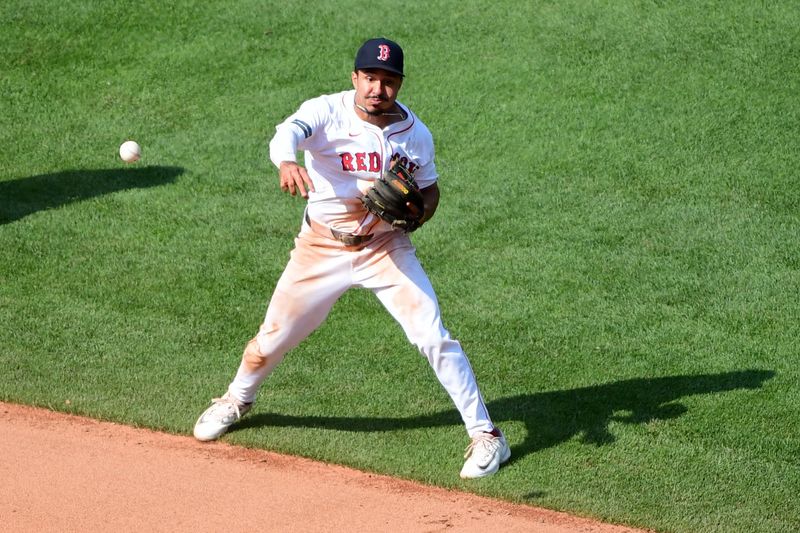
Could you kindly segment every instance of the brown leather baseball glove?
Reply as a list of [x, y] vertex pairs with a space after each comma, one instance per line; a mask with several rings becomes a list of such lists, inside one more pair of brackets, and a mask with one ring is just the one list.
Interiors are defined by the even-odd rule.
[[420, 227], [424, 212], [423, 196], [413, 178], [406, 168], [399, 164], [395, 164], [376, 181], [361, 199], [367, 209], [397, 229], [410, 233]]

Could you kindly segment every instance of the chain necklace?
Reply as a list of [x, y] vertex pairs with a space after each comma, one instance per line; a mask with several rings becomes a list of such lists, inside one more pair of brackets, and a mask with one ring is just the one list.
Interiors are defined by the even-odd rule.
[[366, 114], [372, 116], [395, 116], [404, 117], [407, 115], [403, 112], [388, 112], [372, 112], [368, 110], [363, 106], [355, 102], [355, 106], [360, 110]]

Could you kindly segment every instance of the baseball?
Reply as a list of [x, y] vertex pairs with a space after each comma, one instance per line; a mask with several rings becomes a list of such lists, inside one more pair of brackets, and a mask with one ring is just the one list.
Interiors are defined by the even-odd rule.
[[122, 160], [128, 163], [132, 163], [140, 159], [141, 155], [141, 149], [138, 143], [132, 140], [123, 142], [119, 149], [119, 154]]

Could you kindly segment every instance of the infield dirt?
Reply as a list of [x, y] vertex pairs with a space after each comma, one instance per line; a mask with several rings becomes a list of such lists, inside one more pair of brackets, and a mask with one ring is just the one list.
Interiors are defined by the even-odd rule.
[[194, 439], [0, 402], [0, 514], [5, 530], [18, 532], [113, 531], [190, 532], [235, 531], [305, 532], [353, 531], [456, 532], [620, 533], [642, 531], [606, 524], [564, 514], [427, 486], [304, 459], [232, 446], [224, 443], [199, 443]]

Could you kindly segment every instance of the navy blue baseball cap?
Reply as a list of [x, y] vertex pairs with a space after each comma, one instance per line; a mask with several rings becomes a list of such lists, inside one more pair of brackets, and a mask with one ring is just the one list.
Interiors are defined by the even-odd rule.
[[402, 48], [396, 43], [385, 38], [375, 38], [367, 41], [360, 47], [356, 55], [354, 70], [381, 69], [398, 74], [403, 76], [403, 68], [404, 64]]

